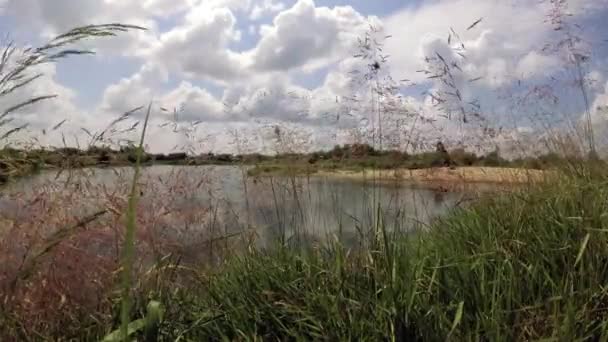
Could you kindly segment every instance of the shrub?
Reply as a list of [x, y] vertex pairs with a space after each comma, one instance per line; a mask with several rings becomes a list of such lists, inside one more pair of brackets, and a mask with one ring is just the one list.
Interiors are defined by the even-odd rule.
[[449, 152], [449, 154], [452, 161], [457, 165], [466, 166], [470, 166], [474, 165], [477, 161], [477, 157], [474, 153], [468, 152], [463, 148], [458, 148], [453, 150]]
[[502, 166], [509, 163], [507, 161], [500, 157], [498, 148], [497, 149], [482, 157], [482, 163], [484, 166], [488, 166], [495, 167]]

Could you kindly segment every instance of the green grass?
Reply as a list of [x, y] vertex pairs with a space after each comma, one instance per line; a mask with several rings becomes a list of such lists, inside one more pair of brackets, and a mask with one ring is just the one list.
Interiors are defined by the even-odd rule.
[[608, 184], [602, 179], [569, 178], [541, 189], [527, 189], [494, 199], [487, 199], [467, 209], [460, 209], [431, 227], [429, 231], [407, 236], [387, 236], [386, 244], [368, 250], [350, 251], [336, 244], [315, 248], [280, 248], [273, 252], [254, 252], [230, 259], [225, 266], [186, 285], [176, 286], [162, 299], [168, 310], [159, 332], [162, 338], [189, 340], [412, 340], [437, 341], [446, 339], [504, 341], [523, 340], [606, 341], [608, 323]]
[[136, 219], [137, 214], [136, 210], [138, 198], [138, 184], [140, 173], [140, 168], [147, 126], [151, 112], [152, 104], [151, 102], [148, 107], [136, 155], [136, 160], [131, 188], [128, 201], [128, 205], [126, 214], [125, 237], [122, 252], [121, 269], [122, 267], [122, 291], [121, 318], [120, 335], [122, 340], [127, 340], [129, 335], [129, 329], [131, 306], [132, 277], [135, 251], [135, 241]]
[[424, 234], [416, 258], [420, 275], [417, 279], [417, 287], [424, 290], [417, 294], [419, 308], [410, 314], [415, 318], [415, 324], [425, 331], [422, 335], [435, 331], [440, 336], [448, 333], [450, 317], [444, 309], [464, 302], [464, 313], [457, 331], [460, 338], [473, 339], [484, 336], [490, 340], [512, 340], [550, 338], [561, 338], [568, 340], [599, 338], [605, 329], [608, 316], [608, 294], [604, 287], [608, 279], [607, 208], [608, 188], [603, 180], [584, 181], [570, 178], [543, 190], [519, 193], [480, 204], [469, 210], [460, 212], [447, 219], [428, 233]]

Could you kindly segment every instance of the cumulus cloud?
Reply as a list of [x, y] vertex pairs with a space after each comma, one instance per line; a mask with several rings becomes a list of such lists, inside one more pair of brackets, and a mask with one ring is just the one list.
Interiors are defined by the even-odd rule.
[[159, 103], [168, 108], [175, 108], [179, 109], [178, 120], [194, 122], [199, 121], [209, 122], [216, 121], [228, 121], [230, 118], [228, 114], [224, 112], [224, 107], [221, 101], [219, 101], [211, 94], [207, 90], [194, 86], [187, 82], [182, 82], [178, 87], [160, 98]]
[[535, 51], [531, 51], [518, 61], [516, 68], [516, 75], [518, 75], [522, 78], [536, 77], [554, 73], [559, 66], [559, 62], [555, 56], [551, 56], [543, 55]]
[[606, 82], [603, 93], [596, 97], [593, 107], [594, 110], [597, 111], [601, 110], [603, 107], [604, 111], [608, 105], [608, 82]]
[[39, 130], [50, 128], [53, 124], [65, 119], [82, 123], [88, 119], [78, 109], [74, 103], [76, 92], [58, 83], [56, 78], [57, 74], [55, 65], [51, 64], [45, 64], [30, 68], [31, 75], [41, 73], [43, 76], [30, 84], [6, 95], [0, 96], [0, 108], [2, 111], [37, 96], [55, 95], [55, 98], [24, 107], [11, 114], [10, 117], [15, 125], [29, 124], [34, 129]]
[[240, 31], [235, 28], [236, 19], [228, 8], [222, 8], [210, 9], [205, 6], [200, 6], [187, 13], [184, 23], [161, 35], [159, 40], [147, 54], [155, 63], [174, 73], [179, 73], [188, 78], [207, 78], [221, 82], [232, 80], [242, 75], [245, 67], [244, 62], [240, 55], [228, 49], [229, 44], [240, 39]]
[[593, 125], [595, 131], [596, 143], [600, 146], [600, 150], [605, 153], [608, 153], [608, 82], [606, 82], [604, 91], [599, 95], [596, 98], [592, 106], [591, 117]]
[[[481, 113], [488, 124], [495, 127], [510, 126], [517, 130], [517, 125], [530, 125], [531, 116], [547, 113], [536, 125], [551, 126], [557, 125], [561, 120], [576, 120], [581, 110], [572, 88], [572, 76], [559, 53], [542, 49], [548, 44], [556, 44], [564, 33], [554, 31], [546, 19], [550, 2], [505, 1], [489, 1], [453, 0], [435, 2], [415, 8], [405, 9], [387, 18], [384, 22], [385, 29], [394, 36], [387, 43], [385, 51], [390, 55], [390, 66], [396, 77], [410, 79], [432, 92], [440, 92], [453, 104], [447, 110], [459, 109], [463, 104], [473, 112]], [[567, 10], [575, 15], [567, 18], [574, 23], [583, 22], [587, 25], [596, 25], [591, 19], [600, 7], [605, 12], [608, 8], [608, 2], [598, 7], [598, 2], [581, 0], [572, 2]], [[450, 67], [453, 74], [448, 77], [431, 77], [439, 73], [426, 74], [416, 71], [429, 68], [427, 57], [441, 65], [437, 60], [437, 54], [441, 55]], [[588, 77], [601, 78], [603, 73], [596, 70]], [[582, 31], [583, 39], [593, 41], [594, 37]], [[593, 98], [597, 92], [589, 87], [589, 94]], [[482, 19], [475, 27], [468, 29], [470, 24]], [[458, 94], [458, 100], [447, 94]]]
[[321, 66], [343, 57], [355, 46], [357, 40], [368, 26], [368, 20], [351, 7], [316, 7], [312, 0], [299, 0], [293, 7], [280, 13], [275, 17], [271, 26], [263, 26], [261, 30], [261, 38], [254, 51], [252, 51], [254, 68], [258, 70], [288, 70], [293, 68], [313, 65]]
[[26, 127], [9, 138], [1, 141], [1, 145], [33, 144], [37, 146], [62, 146], [66, 144], [70, 146], [79, 146], [79, 141], [84, 143], [86, 139], [83, 135], [82, 126], [94, 130], [105, 124], [103, 117], [97, 116], [93, 113], [83, 109], [76, 104], [78, 93], [72, 89], [61, 84], [58, 80], [56, 64], [42, 64], [29, 69], [30, 75], [38, 74], [43, 75], [35, 81], [10, 93], [0, 96], [0, 112], [18, 104], [39, 96], [56, 96], [24, 107], [13, 112], [2, 120], [0, 127], [1, 134], [18, 127]]
[[[545, 11], [537, 2], [518, 1], [516, 5], [512, 2], [491, 0], [482, 2], [471, 0], [443, 0], [415, 8], [403, 10], [385, 19], [385, 29], [395, 37], [387, 42], [386, 50], [391, 56], [391, 65], [394, 71], [401, 76], [421, 81], [424, 77], [415, 72], [423, 65], [423, 60], [429, 52], [436, 49], [437, 41], [428, 37], [439, 37], [443, 45], [447, 45], [449, 35], [453, 44], [464, 43], [468, 59], [466, 63], [478, 69], [488, 69], [497, 71], [507, 65], [506, 73], [515, 66], [508, 64], [539, 46], [550, 30], [545, 23]], [[480, 18], [484, 18], [477, 26], [467, 32], [468, 26]], [[455, 34], [449, 34], [452, 27], [460, 39]]]
[[112, 115], [116, 115], [146, 104], [156, 98], [162, 83], [167, 80], [168, 75], [158, 68], [150, 64], [146, 64], [141, 67], [139, 71], [129, 77], [123, 78], [116, 83], [109, 85], [104, 91], [101, 103], [98, 106], [100, 111]]
[[258, 20], [264, 16], [282, 11], [285, 7], [285, 4], [279, 1], [271, 0], [263, 0], [263, 2], [255, 4], [252, 9], [249, 16], [250, 20]]
[[169, 11], [165, 2], [157, 1], [146, 1], [84, 0], [80, 1], [58, 0], [54, 1], [34, 0], [9, 1], [6, 12], [15, 18], [18, 26], [23, 30], [40, 32], [41, 38], [45, 40], [79, 26], [94, 24], [116, 23], [116, 22], [146, 27], [148, 31], [135, 31], [128, 35], [121, 35], [112, 39], [98, 40], [94, 44], [84, 44], [88, 47], [94, 47], [99, 53], [104, 54], [134, 56], [144, 49], [148, 49], [159, 29], [154, 18], [169, 16], [185, 8], [190, 0], [177, 0]]

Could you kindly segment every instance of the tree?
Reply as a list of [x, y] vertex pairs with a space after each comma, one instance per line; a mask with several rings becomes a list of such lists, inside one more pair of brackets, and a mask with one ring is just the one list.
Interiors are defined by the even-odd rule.
[[449, 154], [443, 143], [440, 140], [436, 145], [436, 152], [438, 156], [438, 163], [442, 166], [451, 166], [452, 162]]

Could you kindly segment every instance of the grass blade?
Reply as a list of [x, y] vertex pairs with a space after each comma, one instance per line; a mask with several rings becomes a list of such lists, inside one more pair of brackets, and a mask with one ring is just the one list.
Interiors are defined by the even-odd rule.
[[580, 249], [577, 256], [575, 263], [575, 267], [578, 265], [581, 260], [584, 253], [588, 244], [590, 237], [590, 233], [587, 233], [584, 239]]
[[448, 339], [450, 338], [461, 321], [462, 319], [464, 306], [464, 302], [460, 302], [458, 305], [458, 306], [454, 320], [450, 331], [448, 335]]
[[126, 223], [126, 232], [123, 250], [122, 270], [123, 272], [123, 287], [121, 311], [121, 333], [124, 342], [128, 339], [129, 333], [130, 314], [131, 304], [131, 294], [132, 272], [134, 259], [136, 220], [136, 207], [138, 199], [137, 184], [139, 178], [142, 155], [146, 131], [151, 111], [152, 103], [149, 103], [142, 132], [138, 149], [137, 148], [136, 162], [134, 168], [134, 172], [128, 204]]

